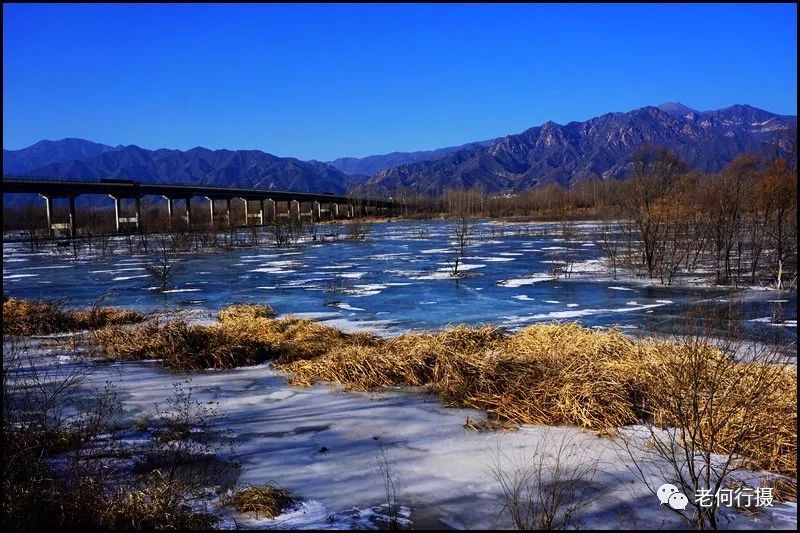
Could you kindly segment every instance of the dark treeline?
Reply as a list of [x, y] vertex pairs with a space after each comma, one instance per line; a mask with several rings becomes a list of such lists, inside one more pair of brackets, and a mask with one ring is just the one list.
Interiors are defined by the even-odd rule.
[[615, 271], [620, 265], [669, 285], [678, 274], [713, 274], [715, 284], [767, 283], [778, 288], [795, 288], [797, 280], [797, 176], [795, 146], [791, 142], [788, 150], [771, 157], [743, 154], [716, 174], [705, 174], [690, 170], [676, 155], [663, 148], [647, 147], [637, 150], [631, 158], [632, 176], [625, 180], [588, 180], [577, 183], [570, 190], [550, 185], [515, 194], [491, 195], [477, 189], [448, 189], [438, 198], [422, 197], [405, 190], [394, 191], [393, 198], [404, 203], [407, 216], [423, 218], [441, 216], [463, 220], [464, 216], [496, 218], [518, 216], [532, 219], [564, 221], [582, 219], [601, 220], [598, 230], [602, 249]]

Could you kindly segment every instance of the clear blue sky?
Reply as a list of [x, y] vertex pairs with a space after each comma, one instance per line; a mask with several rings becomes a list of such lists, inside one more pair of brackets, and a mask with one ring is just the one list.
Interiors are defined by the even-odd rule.
[[701, 110], [745, 103], [783, 114], [797, 114], [797, 33], [795, 5], [489, 5], [3, 5], [3, 147], [16, 150], [42, 139], [78, 137], [109, 144], [135, 144], [142, 147], [260, 149], [282, 156], [326, 160], [338, 157], [435, 148], [515, 133], [549, 120], [561, 123], [675, 100]]

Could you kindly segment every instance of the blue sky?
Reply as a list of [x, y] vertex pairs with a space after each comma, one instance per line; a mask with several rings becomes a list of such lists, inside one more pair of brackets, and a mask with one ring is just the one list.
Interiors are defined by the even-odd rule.
[[3, 5], [3, 148], [18, 149], [43, 139], [79, 137], [109, 144], [135, 144], [145, 148], [195, 148], [261, 149], [277, 155], [319, 160], [442, 147], [519, 132], [551, 119], [560, 123], [675, 100], [701, 110], [746, 103], [778, 113], [797, 114], [797, 33], [795, 5], [493, 5], [489, 4], [437, 5]]

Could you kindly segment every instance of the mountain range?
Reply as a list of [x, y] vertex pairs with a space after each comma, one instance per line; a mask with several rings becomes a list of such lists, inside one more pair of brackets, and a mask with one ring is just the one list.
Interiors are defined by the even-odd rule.
[[550, 183], [566, 186], [588, 178], [623, 179], [629, 171], [628, 158], [635, 149], [644, 145], [659, 145], [673, 150], [695, 170], [715, 173], [742, 152], [762, 153], [776, 142], [796, 134], [796, 115], [780, 115], [745, 105], [710, 111], [697, 111], [679, 103], [666, 103], [625, 112], [610, 113], [581, 122], [571, 122], [565, 125], [548, 122], [515, 135], [423, 152], [397, 152], [360, 158], [341, 158], [328, 162], [308, 161], [276, 156], [257, 150], [211, 150], [199, 147], [184, 151], [164, 149], [149, 150], [134, 146], [111, 146], [73, 138], [56, 141], [42, 141], [21, 150], [3, 150], [3, 175], [83, 179], [116, 178], [135, 179], [142, 182], [164, 182], [336, 193], [373, 191], [388, 194], [401, 187], [425, 194], [436, 194], [449, 187], [479, 187], [490, 193], [515, 192]]
[[680, 104], [671, 103], [656, 107], [647, 107], [624, 113], [610, 113], [582, 122], [571, 122], [565, 125], [549, 122], [517, 134], [504, 137], [489, 146], [459, 150], [435, 160], [410, 163], [381, 171], [359, 186], [374, 191], [392, 191], [400, 187], [434, 195], [449, 187], [480, 187], [491, 193], [519, 191], [550, 183], [566, 186], [583, 179], [598, 178], [605, 180], [624, 178], [630, 170], [629, 159], [635, 148], [646, 145], [663, 146], [675, 152], [694, 169], [705, 172], [716, 172], [742, 152], [763, 153], [782, 138], [796, 134], [796, 116], [779, 115], [745, 105], [737, 105], [721, 110], [698, 112]]
[[[81, 179], [119, 178], [136, 180], [143, 183], [173, 183], [271, 189], [304, 192], [325, 192], [343, 194], [350, 181], [346, 175], [332, 166], [320, 162], [278, 157], [258, 150], [212, 150], [198, 147], [186, 151], [162, 149], [148, 150], [134, 145], [113, 147], [74, 139], [59, 141], [42, 141], [28, 148], [15, 151], [4, 150], [4, 175]], [[82, 151], [76, 148], [84, 142]], [[62, 154], [71, 154], [62, 160]], [[82, 158], [75, 154], [85, 154]], [[37, 167], [34, 162], [43, 165]]]

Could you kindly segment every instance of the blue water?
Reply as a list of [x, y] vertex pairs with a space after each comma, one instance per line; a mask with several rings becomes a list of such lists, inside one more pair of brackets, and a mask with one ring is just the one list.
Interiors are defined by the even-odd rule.
[[[628, 330], [670, 332], [684, 325], [688, 314], [701, 306], [713, 308], [715, 334], [723, 335], [733, 327], [740, 327], [752, 337], [777, 336], [796, 340], [796, 293], [691, 287], [665, 287], [630, 277], [614, 280], [596, 263], [601, 257], [592, 223], [578, 224], [580, 234], [570, 246], [574, 251], [576, 273], [569, 279], [539, 279], [530, 285], [521, 280], [531, 276], [546, 277], [553, 264], [564, 256], [563, 244], [556, 224], [513, 225], [501, 234], [499, 225], [483, 221], [475, 224], [466, 256], [467, 276], [457, 281], [446, 278], [447, 261], [452, 257], [451, 224], [442, 221], [410, 222], [375, 224], [365, 241], [310, 242], [280, 249], [270, 245], [181, 256], [181, 267], [172, 286], [180, 292], [158, 293], [143, 267], [151, 259], [145, 254], [130, 254], [122, 242], [116, 243], [116, 253], [105, 259], [95, 255], [74, 258], [67, 252], [30, 253], [25, 243], [5, 242], [3, 250], [3, 294], [23, 298], [63, 299], [71, 306], [89, 306], [102, 297], [104, 304], [143, 309], [174, 307], [214, 312], [233, 302], [267, 303], [279, 313], [305, 313], [333, 324], [382, 329], [389, 333], [438, 328], [451, 324], [496, 324], [512, 330], [537, 322], [576, 320], [588, 326], [620, 326]], [[742, 315], [731, 315], [731, 301], [741, 304]], [[319, 235], [331, 229], [321, 225]]]

